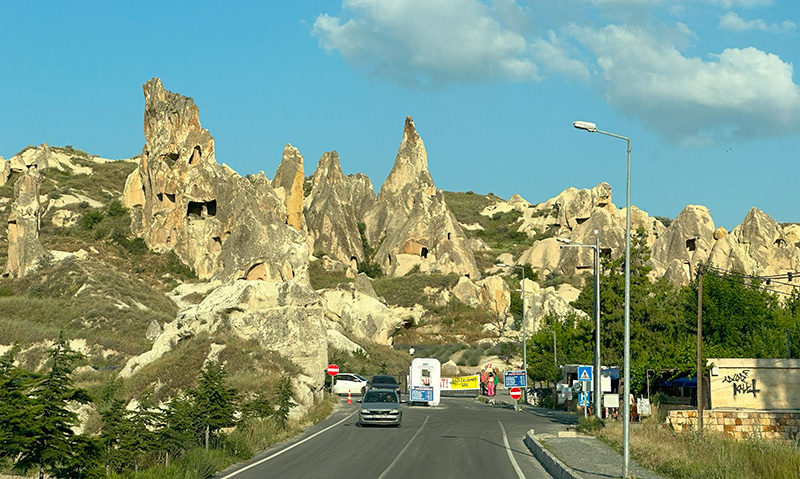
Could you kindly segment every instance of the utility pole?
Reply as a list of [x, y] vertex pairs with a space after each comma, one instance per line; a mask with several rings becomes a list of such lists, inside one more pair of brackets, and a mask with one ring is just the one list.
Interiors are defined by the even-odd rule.
[[698, 433], [702, 436], [703, 428], [703, 412], [704, 408], [703, 383], [702, 354], [702, 302], [703, 280], [703, 268], [701, 263], [698, 268], [698, 295], [697, 335], [697, 403], [698, 425]]

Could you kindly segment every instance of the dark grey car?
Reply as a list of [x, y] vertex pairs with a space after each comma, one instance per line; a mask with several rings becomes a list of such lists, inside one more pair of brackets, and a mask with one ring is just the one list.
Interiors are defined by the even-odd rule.
[[361, 400], [360, 398], [361, 406], [359, 412], [359, 425], [388, 425], [401, 426], [402, 418], [401, 399], [396, 389], [370, 389], [365, 394]]

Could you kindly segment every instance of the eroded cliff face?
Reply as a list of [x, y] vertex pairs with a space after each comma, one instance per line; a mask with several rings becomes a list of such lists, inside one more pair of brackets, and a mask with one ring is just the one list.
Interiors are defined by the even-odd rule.
[[373, 259], [390, 275], [403, 275], [416, 266], [423, 272], [458, 273], [476, 279], [481, 277], [472, 252], [460, 226], [446, 204], [443, 193], [435, 187], [428, 169], [426, 149], [410, 117], [406, 117], [403, 138], [392, 169], [378, 194], [376, 204], [365, 214], [366, 235], [370, 245], [380, 245]]
[[245, 179], [227, 166], [216, 162], [214, 151], [214, 141], [209, 132], [200, 125], [198, 108], [190, 98], [165, 90], [160, 80], [155, 77], [143, 86], [145, 98], [144, 130], [146, 141], [138, 168], [127, 179], [124, 196], [125, 206], [131, 208], [133, 232], [144, 239], [148, 246], [155, 251], [173, 251], [203, 279], [255, 279], [280, 282], [293, 279], [307, 284], [308, 249], [303, 240], [303, 234], [286, 224], [287, 212], [285, 204], [262, 174]]

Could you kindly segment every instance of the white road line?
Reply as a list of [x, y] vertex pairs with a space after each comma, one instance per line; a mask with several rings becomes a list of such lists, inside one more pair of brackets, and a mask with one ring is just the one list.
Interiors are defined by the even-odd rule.
[[284, 453], [323, 433], [334, 427], [339, 425], [347, 420], [358, 411], [355, 411], [338, 422], [288, 447], [269, 456], [249, 465], [220, 478], [221, 479], [228, 479], [244, 471], [248, 470]]
[[516, 472], [519, 479], [526, 479], [521, 469], [515, 459], [514, 459], [512, 451], [509, 444], [505, 429], [500, 421], [498, 419], [498, 424], [499, 424], [502, 432], [504, 445], [509, 458]]
[[414, 440], [420, 433], [424, 427], [428, 420], [430, 416], [426, 416], [425, 420], [419, 429], [404, 447], [391, 463], [377, 479], [384, 479], [390, 471], [396, 464], [410, 445]]

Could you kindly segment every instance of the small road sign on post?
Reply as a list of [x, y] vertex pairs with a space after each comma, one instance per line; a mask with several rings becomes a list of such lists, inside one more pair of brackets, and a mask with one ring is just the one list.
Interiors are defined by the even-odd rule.
[[512, 399], [517, 400], [520, 398], [522, 393], [520, 389], [516, 387], [514, 387], [510, 389], [509, 393]]
[[593, 366], [578, 366], [578, 379], [581, 381], [592, 381], [592, 372]]
[[338, 365], [334, 364], [330, 364], [327, 369], [327, 373], [331, 376], [331, 392], [333, 395], [333, 390], [335, 383], [335, 376], [339, 373], [339, 369]]

